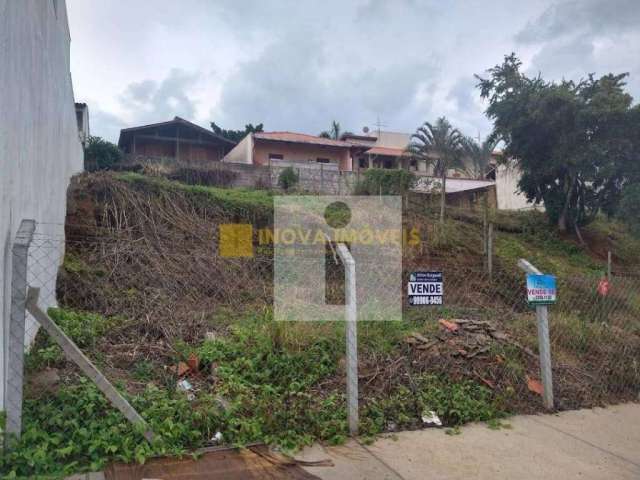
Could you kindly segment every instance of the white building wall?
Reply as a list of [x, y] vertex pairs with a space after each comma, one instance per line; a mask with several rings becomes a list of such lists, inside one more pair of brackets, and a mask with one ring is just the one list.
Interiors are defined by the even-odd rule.
[[[11, 269], [11, 244], [21, 220], [26, 218], [35, 219], [38, 223], [37, 232], [45, 234], [62, 235], [66, 209], [66, 193], [71, 175], [82, 170], [83, 152], [79, 141], [69, 63], [70, 40], [64, 0], [0, 0], [0, 295], [3, 340], [0, 346], [0, 411], [4, 406], [4, 382], [6, 374], [5, 356], [10, 307]], [[44, 290], [55, 291], [55, 267], [51, 274], [41, 276], [51, 280], [48, 285], [40, 285]], [[59, 265], [62, 252], [58, 252], [52, 260]]]
[[247, 134], [222, 160], [223, 162], [251, 164], [253, 159], [252, 160], [253, 142], [253, 134]]
[[496, 178], [495, 182], [496, 188], [497, 203], [498, 209], [503, 210], [543, 209], [543, 206], [536, 206], [528, 201], [525, 195], [518, 189], [518, 183], [521, 176], [521, 171], [516, 165], [498, 165], [496, 168]]

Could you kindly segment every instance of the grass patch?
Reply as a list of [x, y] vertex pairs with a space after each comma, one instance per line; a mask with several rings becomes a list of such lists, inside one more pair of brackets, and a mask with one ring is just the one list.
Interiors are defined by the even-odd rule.
[[136, 186], [158, 191], [177, 192], [185, 193], [197, 200], [202, 200], [220, 207], [232, 214], [247, 218], [255, 215], [257, 220], [271, 219], [273, 215], [273, 197], [270, 192], [263, 190], [232, 188], [225, 188], [197, 185], [190, 185], [157, 177], [151, 177], [132, 172], [127, 172], [116, 175], [118, 179], [128, 182]]

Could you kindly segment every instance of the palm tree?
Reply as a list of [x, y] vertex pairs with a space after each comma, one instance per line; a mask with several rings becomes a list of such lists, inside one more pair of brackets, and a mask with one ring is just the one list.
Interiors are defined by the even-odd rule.
[[341, 130], [340, 123], [334, 120], [335, 121], [332, 121], [331, 129], [328, 131], [324, 131], [319, 134], [320, 137], [336, 140], [340, 140]]
[[489, 166], [496, 143], [492, 138], [487, 138], [481, 143], [467, 136], [463, 141], [465, 154], [471, 161], [469, 172], [474, 178], [482, 179], [487, 172], [487, 167]]
[[462, 166], [463, 146], [463, 136], [460, 131], [454, 128], [445, 117], [441, 117], [433, 124], [426, 122], [412, 135], [411, 140], [407, 148], [408, 153], [415, 159], [424, 161], [434, 167], [434, 175], [441, 177], [440, 224], [444, 223], [446, 196], [446, 174], [449, 169]]

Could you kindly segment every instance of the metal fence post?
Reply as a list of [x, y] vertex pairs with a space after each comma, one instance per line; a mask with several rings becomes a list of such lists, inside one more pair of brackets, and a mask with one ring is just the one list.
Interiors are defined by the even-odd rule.
[[6, 441], [11, 434], [19, 438], [21, 433], [22, 416], [25, 334], [25, 319], [27, 287], [28, 253], [35, 229], [35, 220], [22, 220], [14, 241], [12, 249], [12, 271], [11, 308], [7, 352], [7, 364], [5, 390], [6, 420]]
[[357, 341], [357, 306], [355, 261], [345, 244], [340, 243], [337, 247], [338, 253], [345, 267], [345, 286], [346, 344], [347, 392], [347, 412], [349, 432], [351, 436], [357, 436], [359, 428], [358, 397], [358, 364]]
[[[536, 316], [538, 336], [541, 376], [543, 387], [543, 403], [546, 409], [554, 409], [553, 386], [551, 358], [548, 319], [548, 309], [547, 305], [536, 305]], [[527, 273], [536, 274], [543, 274], [540, 271], [525, 259], [518, 260], [518, 266]]]
[[491, 221], [488, 225], [487, 244], [487, 268], [490, 281], [493, 279], [493, 247], [494, 239], [493, 235], [494, 235], [493, 223]]

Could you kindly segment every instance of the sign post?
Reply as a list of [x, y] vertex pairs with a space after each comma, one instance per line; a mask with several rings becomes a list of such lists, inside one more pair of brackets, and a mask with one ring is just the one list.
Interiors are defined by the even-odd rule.
[[527, 297], [529, 304], [535, 305], [538, 336], [541, 376], [543, 387], [543, 403], [546, 409], [554, 409], [553, 387], [548, 318], [548, 305], [556, 302], [557, 295], [556, 280], [554, 276], [550, 275], [545, 275], [530, 263], [523, 259], [518, 260], [518, 266], [527, 273]]

